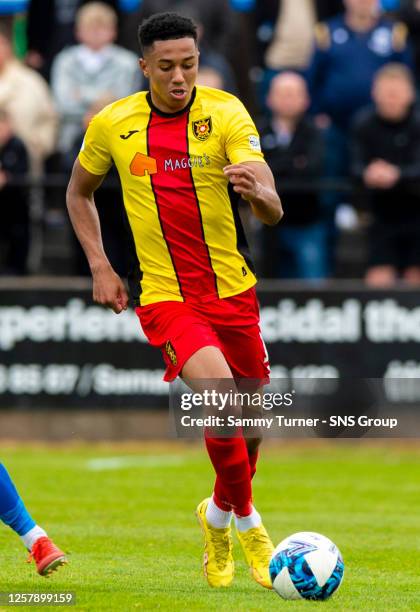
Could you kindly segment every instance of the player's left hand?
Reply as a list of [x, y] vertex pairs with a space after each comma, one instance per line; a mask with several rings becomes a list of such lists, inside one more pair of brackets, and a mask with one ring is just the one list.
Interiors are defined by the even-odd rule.
[[250, 167], [243, 164], [234, 164], [226, 166], [223, 170], [225, 175], [233, 186], [233, 190], [237, 193], [240, 194], [242, 198], [248, 201], [252, 201], [258, 198], [259, 192], [261, 191], [262, 185], [258, 182], [254, 173]]

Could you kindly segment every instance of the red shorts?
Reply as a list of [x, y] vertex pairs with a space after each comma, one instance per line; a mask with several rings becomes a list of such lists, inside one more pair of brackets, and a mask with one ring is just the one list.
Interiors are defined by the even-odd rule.
[[164, 381], [172, 381], [178, 376], [187, 360], [198, 350], [207, 346], [219, 347], [225, 357], [234, 377], [260, 380], [262, 385], [269, 383], [269, 365], [267, 352], [261, 335], [259, 323], [259, 308], [254, 286], [252, 288], [238, 295], [213, 301], [199, 303], [167, 301], [136, 308], [143, 330], [151, 345], [161, 348], [166, 367]]

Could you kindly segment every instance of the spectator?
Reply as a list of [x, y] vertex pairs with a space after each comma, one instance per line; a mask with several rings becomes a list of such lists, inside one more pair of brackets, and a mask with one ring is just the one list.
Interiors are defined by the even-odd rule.
[[405, 26], [380, 16], [378, 4], [378, 0], [344, 0], [345, 9], [344, 13], [317, 26], [315, 51], [308, 72], [308, 79], [312, 101], [312, 112], [320, 117], [324, 125], [332, 125], [328, 133], [330, 169], [330, 176], [348, 175], [348, 158], [347, 145], [348, 129], [355, 114], [370, 102], [372, 82], [375, 72], [388, 62], [400, 62], [411, 66], [411, 57], [407, 44], [407, 32]]
[[117, 15], [110, 7], [100, 2], [90, 2], [78, 11], [76, 19], [76, 37], [80, 44], [63, 50], [55, 59], [52, 67], [51, 86], [58, 111], [61, 117], [58, 149], [62, 154], [69, 150], [79, 133], [83, 117], [93, 103], [100, 98], [106, 97], [115, 99], [124, 97], [138, 90], [141, 84], [141, 74], [139, 69], [137, 56], [126, 50], [113, 44], [117, 34]]
[[44, 159], [51, 153], [55, 145], [56, 131], [56, 116], [51, 96], [46, 83], [35, 71], [21, 64], [16, 58], [13, 52], [10, 35], [0, 26], [0, 107], [6, 110], [10, 118], [15, 133], [24, 143], [28, 150], [31, 170], [38, 175], [42, 172]]
[[[51, 66], [55, 56], [67, 46], [76, 44], [76, 40], [74, 35], [76, 15], [79, 8], [90, 0], [29, 0], [27, 20], [27, 42], [28, 50], [26, 61], [29, 66], [41, 72], [42, 76], [49, 81]], [[101, 0], [116, 10], [118, 6], [118, 0]]]
[[204, 66], [199, 68], [197, 77], [196, 84], [223, 90], [225, 89], [225, 85], [224, 80], [222, 74], [215, 69], [211, 67]]
[[420, 118], [414, 108], [415, 90], [412, 75], [406, 67], [398, 64], [390, 64], [379, 71], [373, 84], [373, 96], [375, 108], [366, 112], [357, 120], [354, 130], [352, 165], [353, 175], [362, 182], [370, 197], [370, 208], [373, 219], [369, 236], [370, 259], [365, 281], [373, 286], [390, 286], [399, 276], [411, 284], [420, 284], [420, 210], [419, 205], [420, 183]]
[[257, 0], [255, 4], [255, 28], [257, 36], [257, 63], [263, 70], [260, 86], [260, 102], [263, 107], [271, 79], [280, 71], [290, 70], [301, 71], [307, 68], [311, 55], [313, 43], [313, 32], [317, 21], [331, 17], [342, 10], [342, 0], [299, 0]]
[[[261, 129], [262, 149], [275, 177], [277, 191], [280, 195], [285, 212], [284, 219], [280, 225], [274, 228], [264, 227], [265, 238], [273, 247], [266, 252], [265, 275], [286, 278], [321, 279], [327, 275], [326, 236], [319, 199], [316, 193], [306, 184], [321, 175], [323, 164], [323, 139], [320, 131], [305, 114], [308, 109], [310, 102], [305, 80], [297, 73], [285, 72], [272, 79], [267, 102], [272, 113], [271, 120]], [[294, 181], [299, 186], [306, 185], [303, 191], [289, 191], [282, 185], [286, 181]]]
[[5, 110], [0, 109], [0, 199], [2, 206], [2, 221], [0, 225], [0, 272], [10, 274], [24, 274], [26, 270], [27, 259], [29, 244], [29, 210], [27, 189], [11, 182], [24, 178], [29, 170], [29, 163], [26, 149], [22, 141], [15, 136], [9, 116]]
[[[394, 22], [381, 14], [378, 0], [344, 0], [345, 9], [343, 13], [316, 26], [315, 33], [315, 49], [307, 75], [312, 103], [311, 112], [316, 115], [317, 124], [325, 129], [326, 149], [326, 161], [325, 174], [327, 178], [334, 179], [349, 176], [349, 128], [354, 117], [360, 109], [370, 103], [372, 82], [375, 72], [388, 62], [400, 62], [411, 66], [411, 54], [407, 44], [407, 30], [403, 24]], [[341, 207], [346, 201], [345, 195], [336, 191], [323, 194], [323, 202], [328, 219], [328, 229], [329, 253], [334, 253], [338, 235], [337, 222], [342, 223], [343, 218], [355, 217], [348, 205]], [[331, 259], [330, 268], [335, 263]]]
[[342, 0], [304, 0], [300, 2], [293, 0], [257, 0], [255, 10], [257, 33], [261, 56], [261, 65], [273, 71], [292, 69], [301, 69], [306, 68], [310, 59], [313, 41], [313, 31], [317, 21], [326, 19], [340, 12], [343, 7]]

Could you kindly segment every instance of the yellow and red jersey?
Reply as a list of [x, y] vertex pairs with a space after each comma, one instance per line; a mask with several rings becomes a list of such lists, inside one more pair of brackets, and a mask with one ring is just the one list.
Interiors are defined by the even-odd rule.
[[202, 86], [195, 88], [189, 105], [179, 113], [165, 114], [153, 106], [150, 93], [140, 92], [107, 106], [90, 122], [79, 157], [80, 164], [88, 171], [97, 175], [106, 174], [114, 162], [120, 176], [134, 262], [129, 275], [130, 289], [135, 303], [142, 306], [161, 301], [205, 301], [232, 296], [249, 289], [256, 281], [237, 207], [237, 200], [223, 172], [223, 167], [230, 163], [264, 161], [256, 128], [246, 109], [236, 97], [222, 91]]

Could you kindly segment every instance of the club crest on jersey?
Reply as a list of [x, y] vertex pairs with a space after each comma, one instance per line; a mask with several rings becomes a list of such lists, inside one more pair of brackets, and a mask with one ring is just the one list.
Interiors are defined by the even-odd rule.
[[192, 122], [192, 127], [194, 136], [200, 141], [204, 141], [208, 139], [211, 134], [212, 130], [212, 120], [210, 116], [206, 118], [201, 119]]

